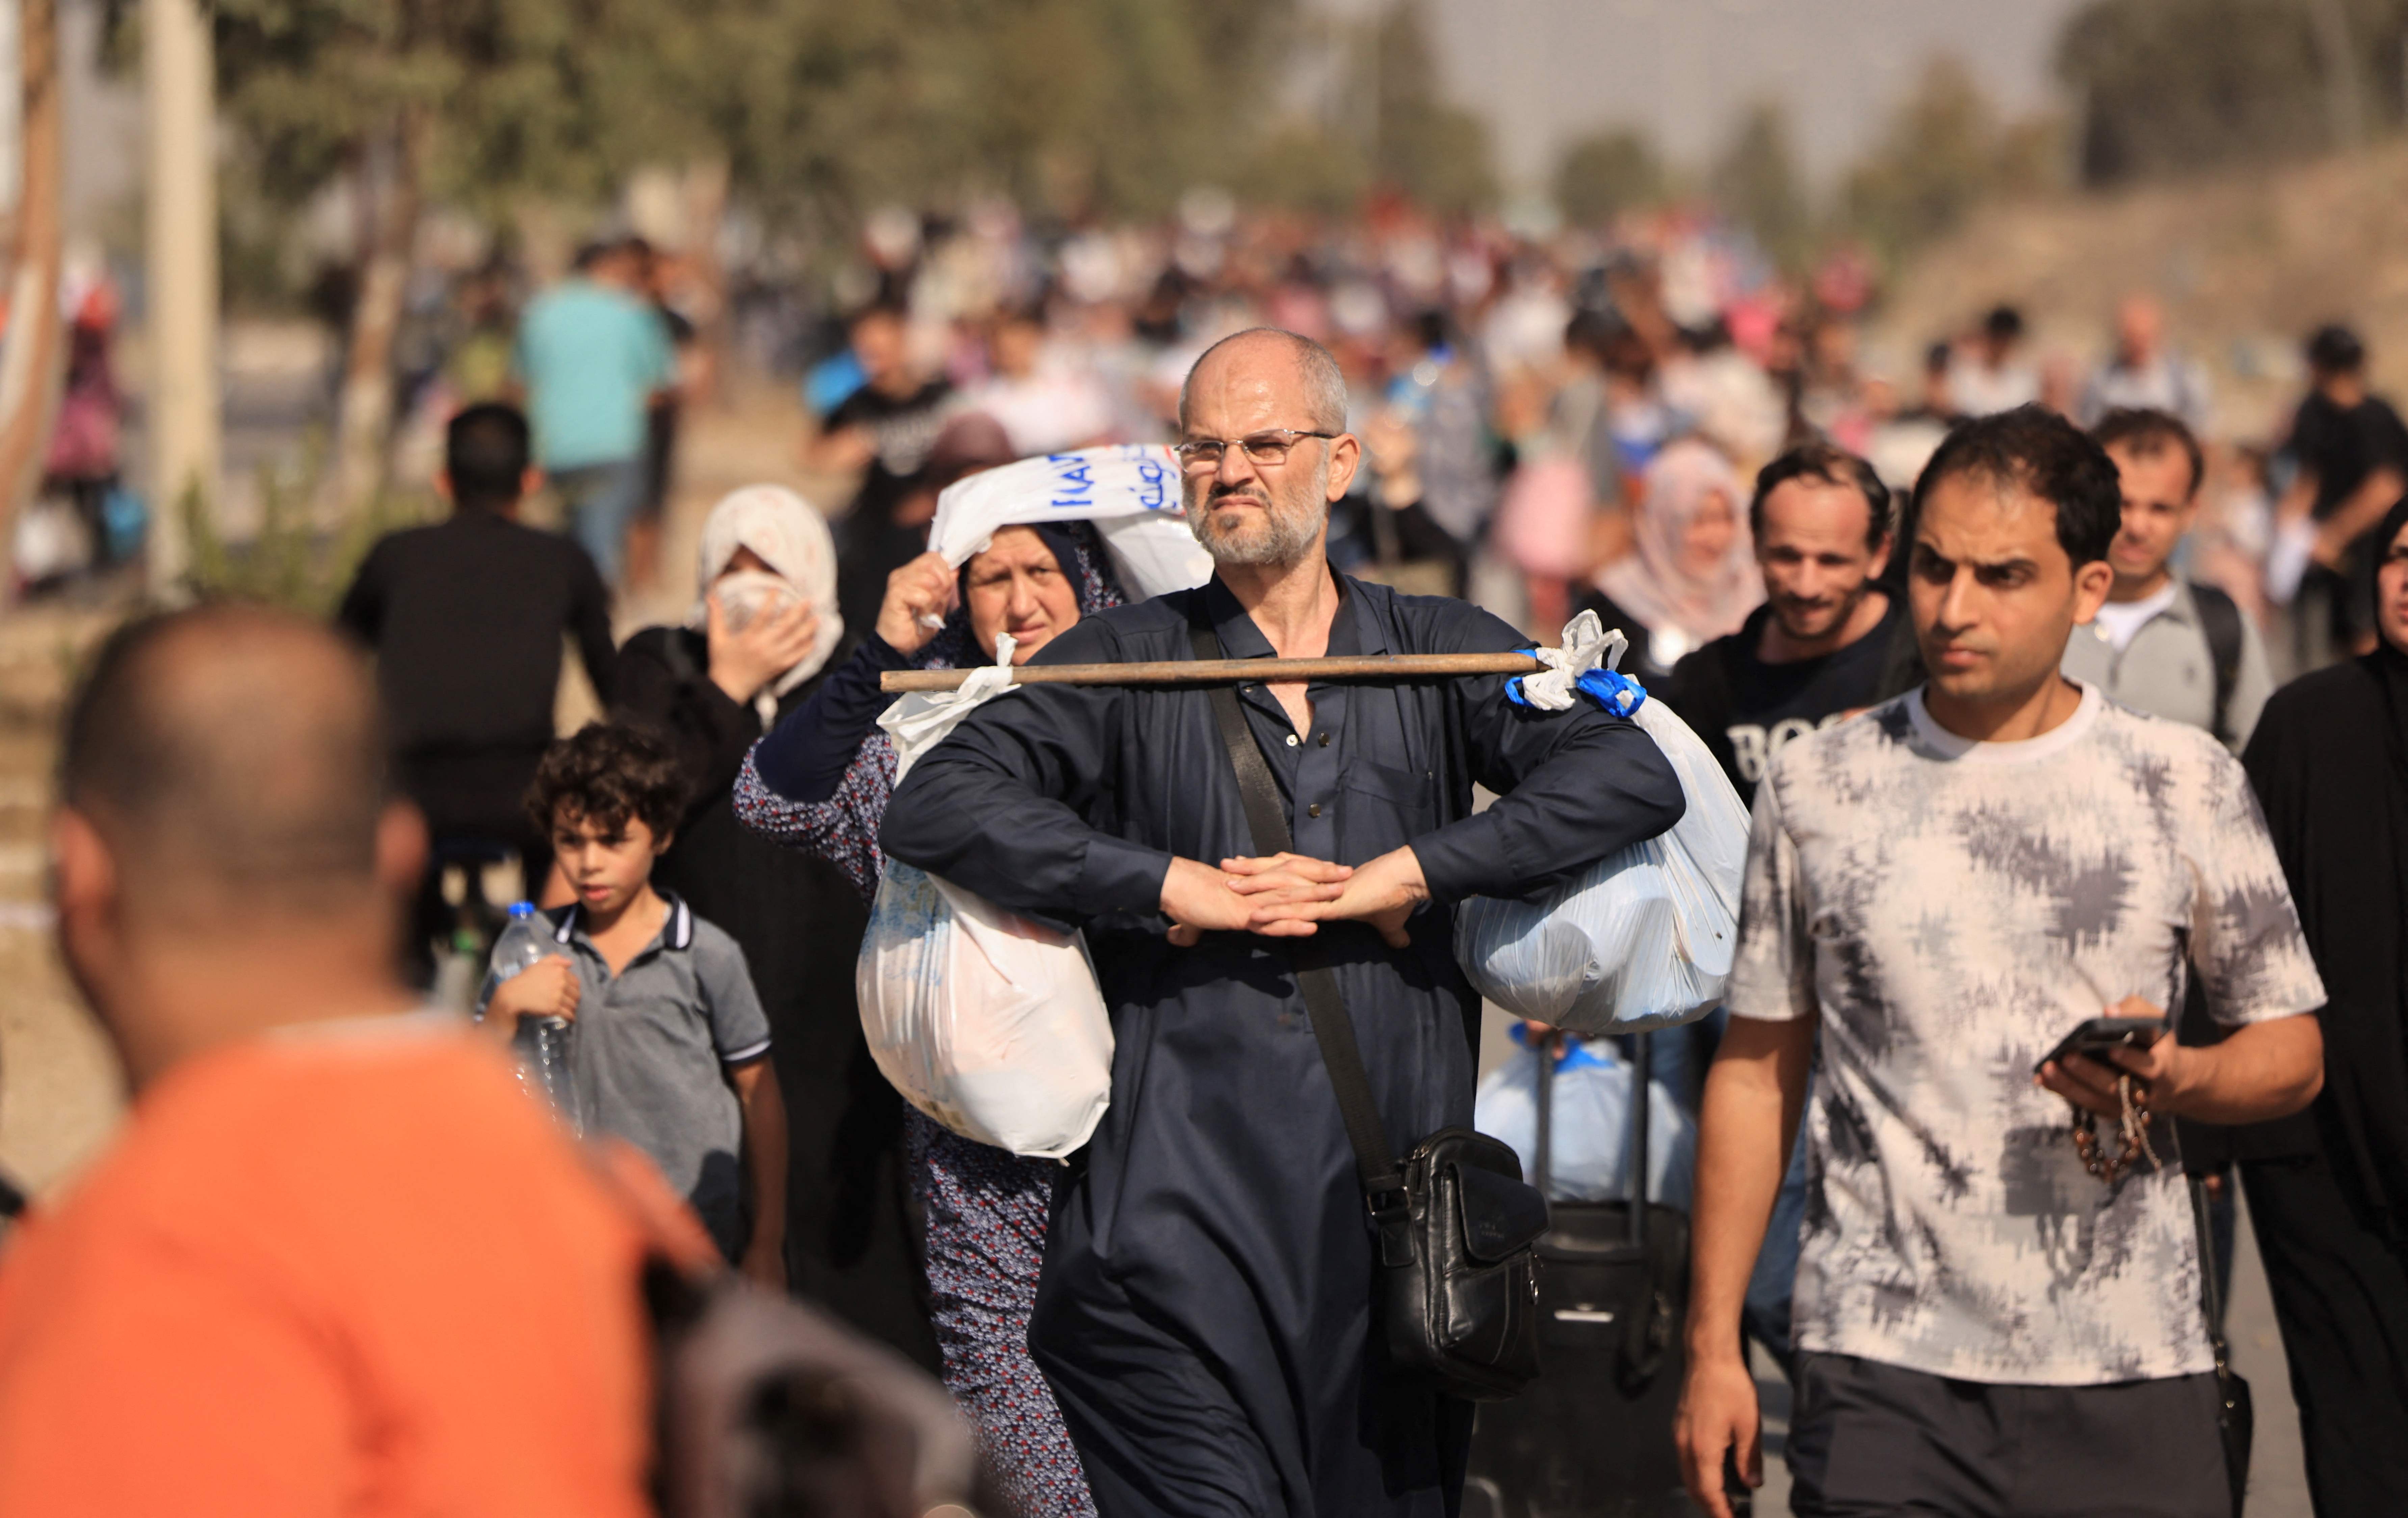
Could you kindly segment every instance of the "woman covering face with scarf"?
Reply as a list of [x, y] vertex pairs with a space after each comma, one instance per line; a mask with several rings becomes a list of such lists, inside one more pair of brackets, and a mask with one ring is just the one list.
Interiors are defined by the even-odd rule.
[[[892, 701], [877, 688], [885, 669], [961, 667], [992, 662], [999, 634], [1011, 635], [1016, 666], [1083, 617], [1126, 600], [1093, 526], [1076, 523], [1005, 525], [957, 571], [932, 551], [894, 571], [873, 630], [809, 707], [783, 721], [746, 762], [737, 786], [737, 810], [746, 824], [838, 866], [867, 901], [885, 865], [875, 839], [895, 783], [896, 753], [875, 720]], [[925, 1272], [947, 1385], [966, 1411], [1006, 1492], [1029, 1518], [1083, 1518], [1095, 1511], [1080, 1463], [1049, 1390], [1025, 1345], [1057, 1163], [1024, 1159], [953, 1134], [906, 1107], [915, 1187], [925, 1215]]]
[[761, 484], [732, 493], [712, 510], [702, 532], [697, 599], [684, 624], [637, 632], [623, 648], [613, 716], [650, 726], [669, 738], [695, 797], [652, 879], [738, 940], [772, 1027], [772, 1059], [789, 1110], [787, 1257], [789, 1284], [934, 1369], [939, 1358], [917, 1285], [917, 1263], [903, 1172], [900, 1100], [876, 1073], [862, 1037], [851, 988], [866, 913], [857, 892], [826, 862], [769, 842], [738, 822], [730, 792], [749, 750], [779, 714], [798, 711], [829, 679], [829, 666], [854, 644], [836, 609], [832, 538], [821, 513], [789, 489]]
[[1762, 580], [1755, 561], [1744, 508], [1745, 494], [1725, 456], [1694, 437], [1670, 444], [1655, 456], [1646, 470], [1643, 499], [1634, 527], [1632, 551], [1599, 570], [1593, 589], [1573, 609], [1597, 609], [1608, 628], [1621, 627], [1632, 647], [1619, 667], [1644, 680], [1663, 678], [1683, 654], [1738, 629], [1763, 598]]
[[2300, 678], [2268, 700], [2243, 757], [2329, 1000], [2319, 1015], [2327, 1052], [2324, 1087], [2308, 1112], [2233, 1132], [2234, 1148], [2297, 1393], [2310, 1486], [2319, 1514], [2392, 1512], [2408, 1486], [2408, 499], [2393, 507], [2374, 534], [2377, 646], [2366, 655]]

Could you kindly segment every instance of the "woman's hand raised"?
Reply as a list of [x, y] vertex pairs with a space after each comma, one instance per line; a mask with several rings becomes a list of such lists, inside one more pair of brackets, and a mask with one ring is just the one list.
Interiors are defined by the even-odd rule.
[[957, 600], [957, 573], [939, 553], [925, 552], [893, 571], [874, 627], [875, 633], [896, 652], [907, 655], [918, 652], [930, 640]]

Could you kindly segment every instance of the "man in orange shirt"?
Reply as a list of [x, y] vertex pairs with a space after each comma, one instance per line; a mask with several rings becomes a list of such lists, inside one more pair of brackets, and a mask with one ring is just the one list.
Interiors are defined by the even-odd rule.
[[616, 1518], [644, 1513], [649, 1411], [646, 1327], [636, 1287], [648, 1231], [516, 1082], [505, 1061], [448, 1015], [418, 1012], [392, 969], [404, 908], [423, 865], [423, 825], [388, 789], [374, 689], [363, 660], [316, 626], [264, 610], [216, 607], [136, 623], [108, 642], [68, 715], [52, 838], [60, 941], [67, 965], [124, 1062], [134, 1111], [114, 1147], [54, 1210], [23, 1226], [0, 1260], [0, 1513], [206, 1517], [439, 1514]]

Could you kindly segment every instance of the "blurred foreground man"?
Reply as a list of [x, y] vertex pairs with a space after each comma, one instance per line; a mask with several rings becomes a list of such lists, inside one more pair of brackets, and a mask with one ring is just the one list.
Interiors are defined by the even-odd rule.
[[375, 691], [364, 662], [328, 632], [265, 611], [219, 607], [136, 623], [111, 638], [66, 716], [53, 845], [60, 943], [66, 964], [123, 1061], [135, 1105], [115, 1144], [56, 1209], [24, 1225], [0, 1264], [0, 1513], [249, 1518], [434, 1513], [603, 1518], [646, 1512], [647, 1333], [636, 1289], [645, 1231], [496, 1057], [449, 1014], [421, 1013], [392, 975], [392, 947], [426, 845], [417, 812], [388, 794]]
[[[1462, 1491], [1472, 1407], [1393, 1368], [1376, 1313], [1373, 1216], [1298, 980], [1299, 967], [1331, 971], [1394, 1153], [1471, 1116], [1478, 1002], [1454, 958], [1451, 904], [1468, 895], [1523, 897], [1680, 818], [1679, 780], [1645, 732], [1587, 702], [1551, 715], [1508, 704], [1502, 676], [1383, 684], [1242, 682], [1235, 701], [1291, 830], [1293, 852], [1260, 858], [1207, 689], [1034, 684], [980, 708], [910, 770], [884, 815], [886, 852], [1018, 911], [1082, 924], [1116, 1036], [1110, 1109], [1056, 1196], [1029, 1343], [1058, 1400], [1103, 1518], [1353, 1518], [1454, 1513]], [[1338, 365], [1317, 343], [1259, 328], [1226, 338], [1197, 362], [1182, 396], [1182, 480], [1188, 522], [1217, 565], [1205, 586], [1094, 614], [1045, 645], [1035, 665], [1194, 658], [1199, 642], [1238, 659], [1512, 650], [1528, 641], [1477, 608], [1336, 576], [1326, 559], [1326, 521], [1361, 459]], [[1475, 779], [1500, 798], [1473, 813]]]
[[[1794, 1511], [1809, 1515], [1937, 1511], [1974, 1518], [2111, 1512], [2225, 1518], [2231, 1512], [2192, 1208], [2166, 1116], [2247, 1123], [2299, 1110], [2318, 1089], [2324, 993], [2240, 764], [2199, 730], [2129, 712], [2057, 673], [2067, 638], [2105, 599], [2119, 508], [2114, 466], [2095, 442], [2036, 406], [1970, 423], [1944, 442], [1919, 480], [1908, 589], [1928, 683], [1858, 719], [1795, 741], [1772, 761], [1756, 800], [1728, 1027], [1707, 1084], [1700, 1134], [1688, 1379], [1679, 1429], [1692, 1495], [1721, 1518], [1726, 1454], [1760, 1481], [1756, 1391], [1740, 1354], [1740, 1309], [1821, 1031], [1822, 1061], [1807, 1124], [1808, 1200], [1795, 1304], [1797, 1400], [1789, 1440]], [[2185, 985], [2186, 950], [2213, 1016], [2235, 1031], [2215, 1048], [2184, 1048], [2161, 1034]], [[2155, 1041], [2094, 1059], [2053, 1053], [2085, 1021], [2111, 1014], [2158, 1024]]]

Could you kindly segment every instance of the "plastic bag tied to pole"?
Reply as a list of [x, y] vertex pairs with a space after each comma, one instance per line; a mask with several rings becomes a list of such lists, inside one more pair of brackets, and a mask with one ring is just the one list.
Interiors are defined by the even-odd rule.
[[[1025, 1156], [1060, 1158], [1089, 1138], [1108, 1105], [1113, 1036], [1082, 938], [1003, 910], [976, 895], [898, 861], [886, 862], [856, 967], [856, 987], [866, 1039], [880, 1070], [916, 1109], [956, 1134]], [[958, 691], [906, 695], [879, 719], [896, 750], [897, 780], [979, 705], [1014, 691], [1009, 682], [1012, 639], [999, 638], [997, 664], [974, 671]]]
[[1546, 668], [1508, 681], [1508, 698], [1536, 710], [1561, 711], [1584, 697], [1642, 727], [1673, 766], [1687, 799], [1684, 814], [1672, 829], [1602, 858], [1537, 902], [1469, 897], [1456, 909], [1456, 955], [1473, 987], [1514, 1015], [1589, 1034], [1638, 1032], [1694, 1021], [1718, 1002], [1734, 958], [1748, 831], [1748, 814], [1709, 750], [1678, 716], [1613, 667], [1628, 641], [1619, 630], [1606, 631], [1592, 610], [1565, 626], [1562, 648], [1533, 651]]

